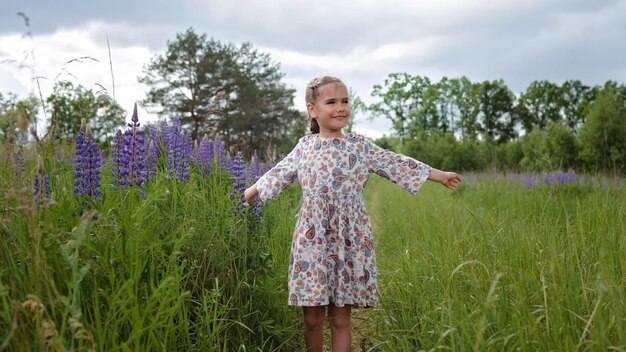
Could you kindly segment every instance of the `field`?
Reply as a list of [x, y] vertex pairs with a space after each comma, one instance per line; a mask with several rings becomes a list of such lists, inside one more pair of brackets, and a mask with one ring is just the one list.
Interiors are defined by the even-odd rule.
[[[265, 206], [260, 224], [249, 211], [239, 212], [233, 205], [233, 176], [214, 163], [209, 176], [192, 164], [188, 179], [181, 181], [167, 175], [167, 160], [161, 159], [154, 178], [140, 187], [116, 188], [109, 163], [103, 167], [99, 201], [82, 200], [73, 196], [74, 170], [67, 155], [47, 155], [41, 160], [50, 182], [50, 197], [33, 198], [33, 177], [38, 169], [34, 154], [25, 153], [26, 166], [21, 176], [9, 150], [2, 158], [0, 228], [0, 350], [78, 350], [283, 351], [302, 350], [301, 311], [287, 306], [286, 282], [288, 253], [300, 193], [296, 187], [289, 188], [278, 200]], [[419, 350], [626, 350], [626, 186], [622, 180], [597, 178], [593, 184], [536, 184], [529, 188], [517, 178], [492, 175], [470, 175], [455, 193], [428, 182], [415, 198], [389, 182], [373, 176], [366, 191], [366, 203], [374, 224], [382, 304], [377, 309], [354, 311], [354, 350], [388, 351]]]
[[462, 188], [453, 193], [437, 185], [427, 184], [414, 199], [386, 181], [375, 180], [368, 190], [368, 202], [376, 228], [383, 304], [373, 320], [379, 333], [381, 350], [451, 349], [458, 350], [626, 350], [626, 193], [623, 182], [595, 182], [596, 186], [538, 185], [530, 190], [514, 178], [484, 176], [468, 178]]

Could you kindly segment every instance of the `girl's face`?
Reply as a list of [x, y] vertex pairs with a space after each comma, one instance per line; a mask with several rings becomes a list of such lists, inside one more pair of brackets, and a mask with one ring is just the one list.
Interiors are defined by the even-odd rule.
[[350, 108], [347, 88], [343, 83], [337, 82], [333, 82], [322, 86], [317, 89], [317, 95], [315, 100], [315, 104], [307, 103], [307, 109], [309, 114], [312, 118], [316, 118], [318, 124], [320, 128], [320, 134], [325, 136], [332, 137], [341, 135], [341, 130], [347, 123], [350, 116]]

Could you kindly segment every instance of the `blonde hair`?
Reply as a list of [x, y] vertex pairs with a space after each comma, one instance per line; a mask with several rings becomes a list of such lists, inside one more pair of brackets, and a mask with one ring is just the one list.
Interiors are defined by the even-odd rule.
[[[305, 92], [305, 100], [306, 104], [315, 104], [316, 99], [318, 95], [317, 91], [319, 87], [332, 83], [340, 83], [346, 85], [339, 78], [332, 76], [321, 76], [313, 79], [308, 83]], [[311, 133], [315, 134], [319, 133], [319, 126], [315, 118], [313, 118], [309, 115], [309, 119], [311, 123], [310, 129]]]

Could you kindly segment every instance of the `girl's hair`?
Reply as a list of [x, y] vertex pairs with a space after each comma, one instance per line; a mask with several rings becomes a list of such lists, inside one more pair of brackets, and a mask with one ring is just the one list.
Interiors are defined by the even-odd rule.
[[[340, 83], [345, 85], [339, 78], [331, 76], [321, 76], [315, 78], [308, 83], [305, 92], [305, 100], [306, 104], [315, 104], [315, 101], [318, 95], [317, 91], [319, 87], [327, 84], [334, 83]], [[316, 120], [309, 115], [309, 119], [311, 124], [310, 128], [311, 134], [317, 134], [320, 132], [319, 125]]]

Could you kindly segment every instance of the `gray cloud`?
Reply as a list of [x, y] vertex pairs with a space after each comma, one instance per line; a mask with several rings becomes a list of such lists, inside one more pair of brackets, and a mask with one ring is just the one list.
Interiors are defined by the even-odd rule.
[[[587, 84], [601, 84], [607, 80], [626, 81], [626, 47], [622, 38], [626, 38], [626, 0], [590, 1], [586, 0], [462, 1], [355, 0], [343, 1], [320, 0], [315, 3], [283, 0], [197, 0], [175, 1], [156, 0], [148, 2], [136, 0], [97, 2], [58, 0], [53, 4], [47, 1], [4, 0], [0, 6], [0, 36], [9, 33], [23, 33], [25, 29], [22, 19], [15, 14], [20, 11], [29, 16], [33, 35], [38, 36], [64, 29], [79, 29], [88, 33], [93, 42], [106, 45], [106, 35], [117, 50], [134, 47], [147, 47], [151, 53], [163, 53], [167, 40], [173, 40], [176, 34], [191, 27], [220, 41], [237, 43], [248, 41], [261, 50], [270, 52], [283, 68], [286, 81], [301, 93], [302, 88], [311, 77], [326, 73], [340, 76], [363, 97], [368, 97], [373, 85], [379, 83], [391, 72], [405, 72], [427, 76], [436, 81], [443, 76], [454, 77], [466, 76], [474, 81], [502, 79], [516, 92], [522, 91], [534, 80], [544, 79], [559, 82], [569, 79], [579, 79]], [[298, 107], [302, 100], [299, 94], [295, 101]]]

